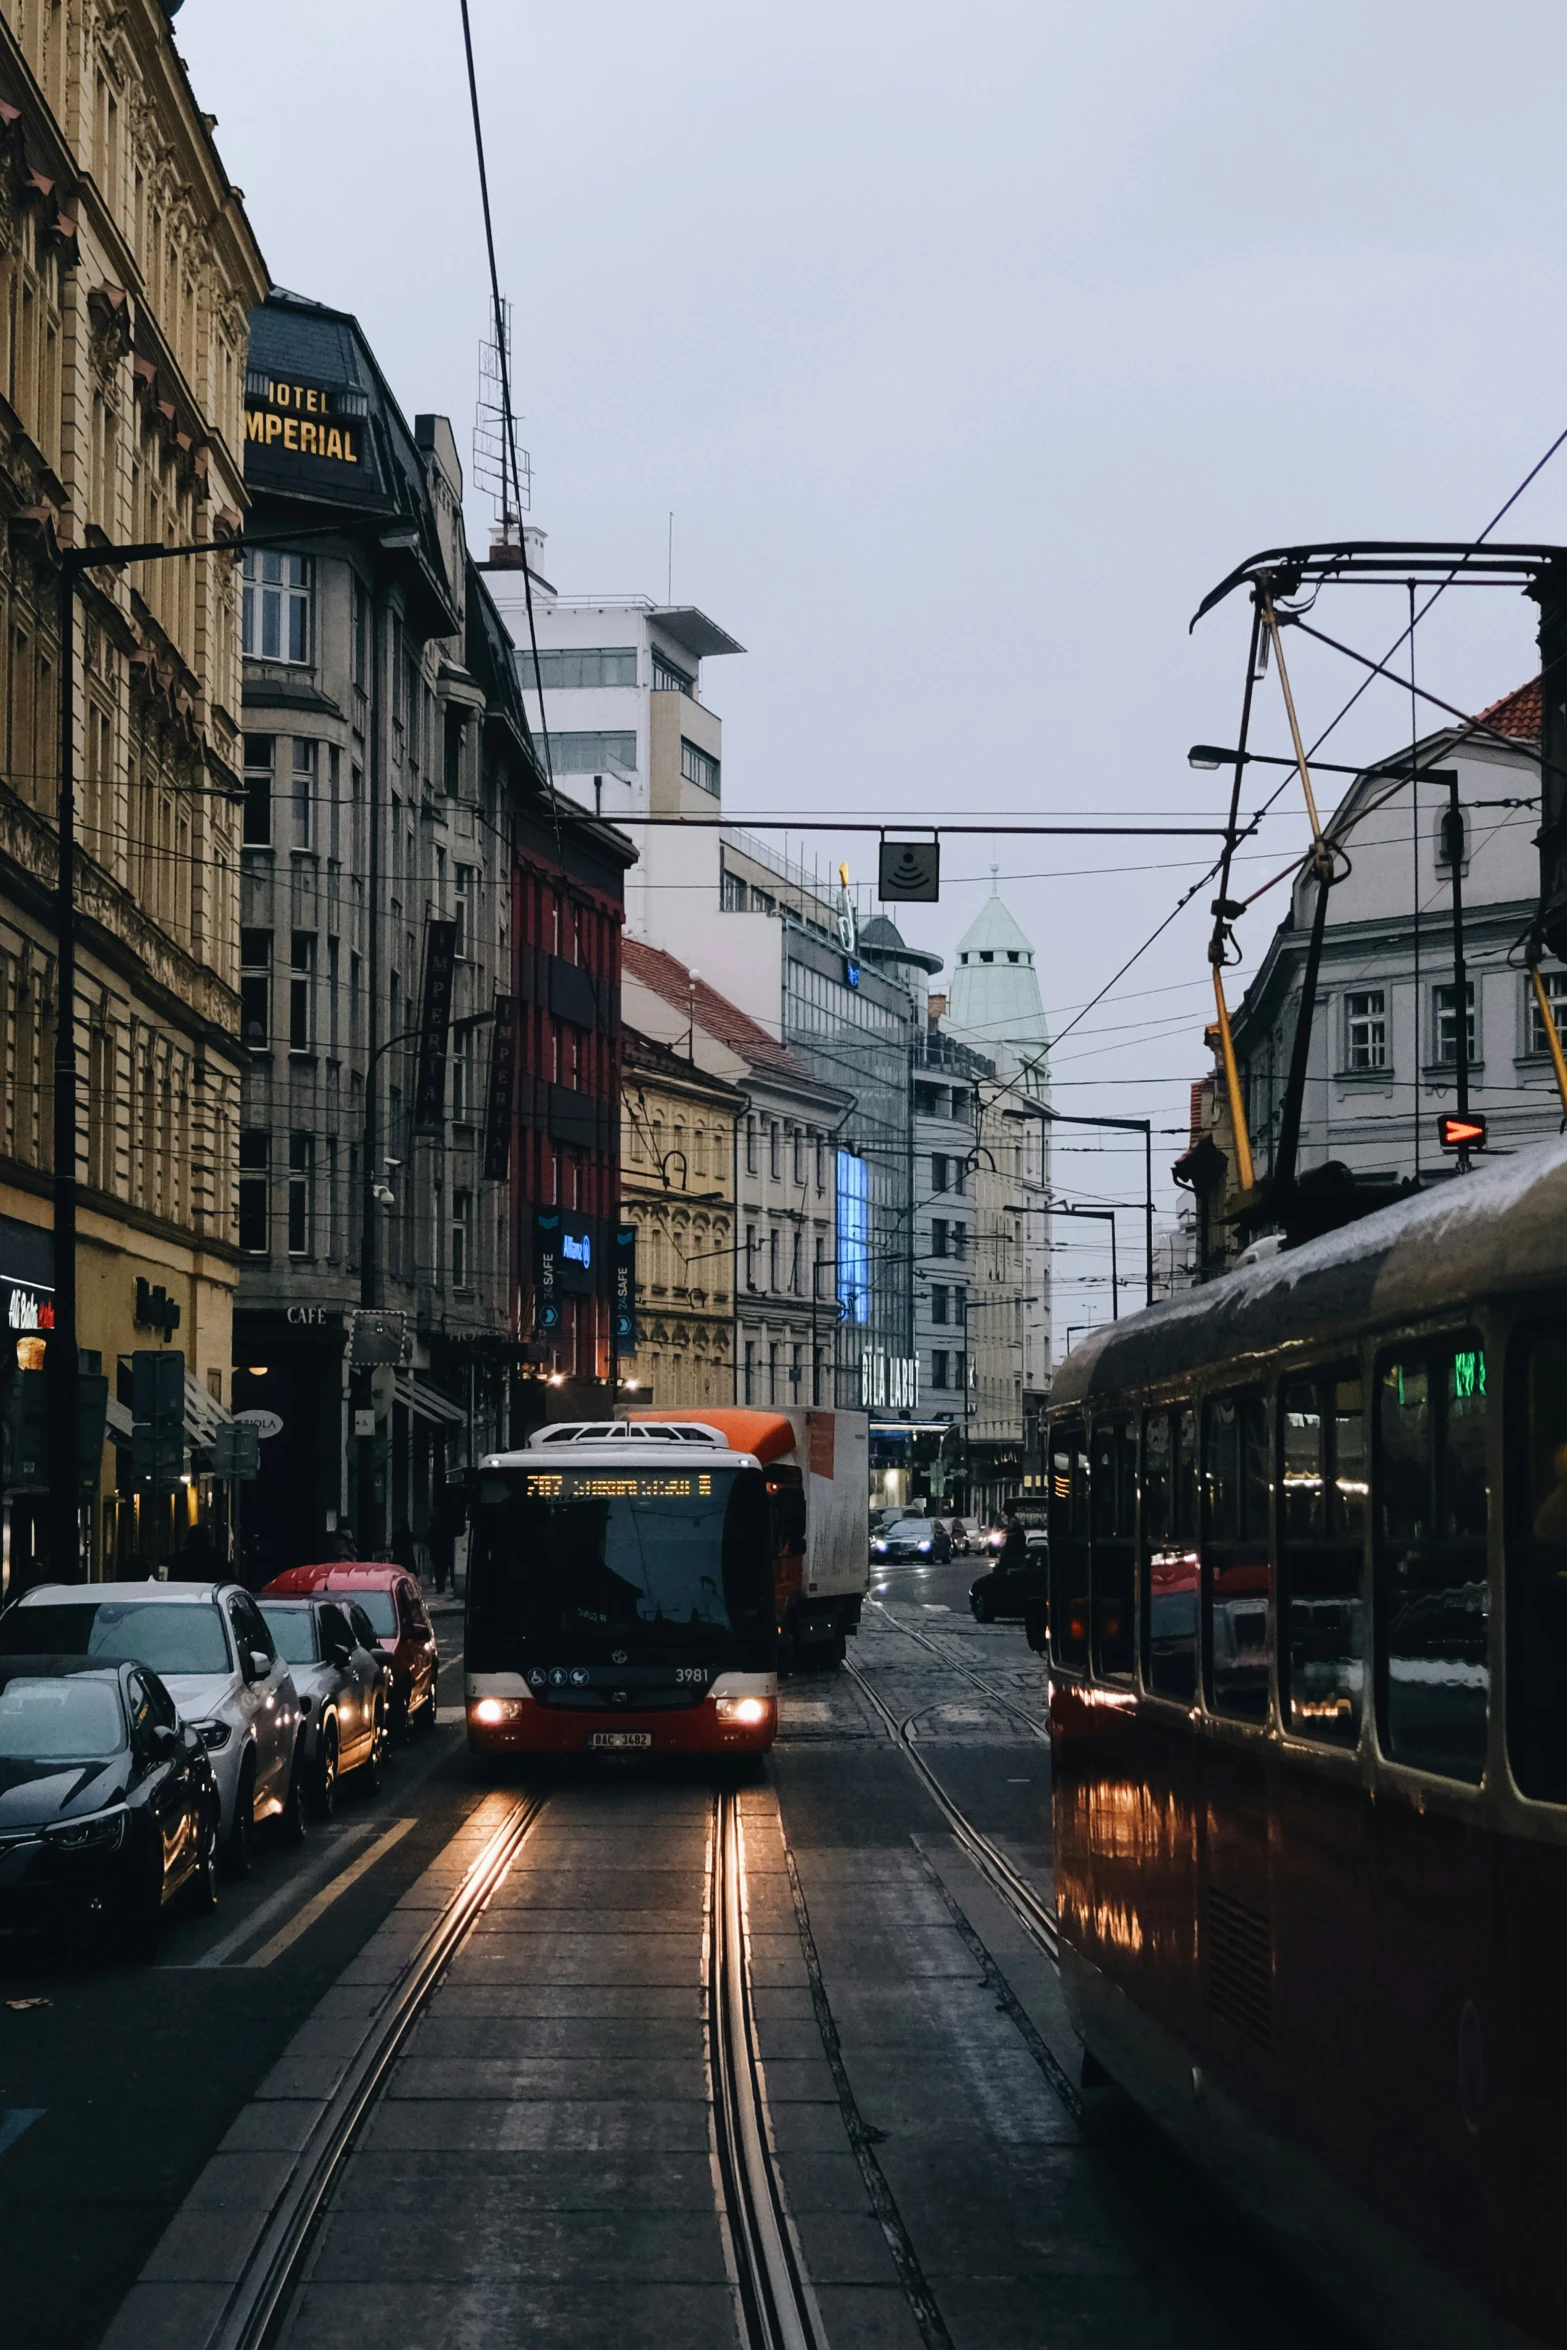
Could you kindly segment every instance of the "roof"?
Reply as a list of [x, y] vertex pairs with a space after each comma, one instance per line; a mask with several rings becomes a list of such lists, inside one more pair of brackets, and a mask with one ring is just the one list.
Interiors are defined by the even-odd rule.
[[958, 950], [960, 959], [966, 954], [972, 957], [982, 952], [1022, 952], [1032, 963], [1034, 952], [1033, 944], [999, 895], [993, 878], [991, 896], [984, 901], [978, 914], [960, 940]]
[[1043, 1056], [1048, 1047], [1049, 1035], [1040, 991], [1033, 944], [1000, 897], [994, 866], [991, 894], [961, 939], [949, 986], [942, 1028], [965, 1038], [996, 1058], [1000, 1075], [1010, 1077], [1009, 1059], [1028, 1069], [1033, 1092], [1044, 1090]]
[[653, 607], [647, 618], [665, 635], [681, 645], [689, 654], [698, 659], [721, 655], [743, 653], [746, 649], [696, 607]]
[[1479, 714], [1479, 721], [1493, 732], [1523, 740], [1538, 741], [1542, 737], [1543, 711], [1542, 677], [1537, 677], [1491, 705]]
[[623, 969], [669, 1005], [693, 1017], [696, 1024], [747, 1061], [811, 1083], [808, 1072], [790, 1050], [724, 996], [697, 977], [675, 956], [628, 936], [622, 943]]
[[679, 1053], [673, 1046], [647, 1035], [624, 1021], [621, 1029], [623, 1062], [626, 1067], [655, 1073], [673, 1083], [696, 1088], [728, 1103], [741, 1104], [746, 1097], [725, 1080]]
[[933, 975], [940, 972], [943, 966], [942, 957], [927, 950], [910, 947], [894, 924], [884, 915], [876, 915], [866, 922], [858, 933], [861, 952], [889, 962], [903, 962], [919, 967]]
[[233, 1578], [198, 1581], [165, 1581], [146, 1579], [88, 1583], [40, 1583], [22, 1594], [18, 1605], [45, 1599], [49, 1603], [96, 1604], [106, 1601], [211, 1602], [219, 1592], [236, 1587]]

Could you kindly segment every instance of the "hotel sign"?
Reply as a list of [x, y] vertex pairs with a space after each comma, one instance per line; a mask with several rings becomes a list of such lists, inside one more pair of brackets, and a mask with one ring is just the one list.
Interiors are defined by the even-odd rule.
[[284, 452], [325, 462], [328, 466], [359, 469], [363, 463], [364, 414], [346, 414], [346, 403], [361, 405], [362, 397], [306, 382], [251, 373], [246, 385], [246, 440], [272, 452]]

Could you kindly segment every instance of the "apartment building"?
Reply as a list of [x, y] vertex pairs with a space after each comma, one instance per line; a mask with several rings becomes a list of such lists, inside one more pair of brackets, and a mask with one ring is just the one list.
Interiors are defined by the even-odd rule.
[[[44, 8], [10, 0], [0, 14], [0, 755], [0, 977], [5, 1006], [0, 1134], [0, 1270], [7, 1310], [0, 1380], [42, 1360], [52, 1319], [52, 1068], [59, 1007], [54, 921], [62, 673], [70, 662], [78, 834], [78, 966], [72, 1020], [78, 1063], [77, 1333], [84, 1364], [110, 1379], [110, 1435], [129, 1439], [129, 1360], [136, 1348], [177, 1345], [187, 1361], [191, 1481], [156, 1506], [131, 1494], [128, 1449], [111, 1442], [81, 1508], [79, 1558], [48, 1562], [56, 1574], [172, 1558], [199, 1519], [226, 1540], [222, 1493], [204, 1472], [201, 1440], [228, 1402], [236, 1248], [234, 1168], [239, 1115], [238, 796], [241, 786], [240, 584], [234, 556], [219, 552], [84, 574], [62, 640], [61, 547], [217, 541], [241, 526], [247, 316], [268, 282], [261, 255], [156, 0], [104, 10], [73, 0]], [[12, 1591], [40, 1571], [40, 1503], [8, 1460], [3, 1555]]]
[[683, 1409], [730, 1405], [735, 1399], [735, 1193], [737, 1121], [746, 1113], [746, 1093], [701, 1064], [688, 1035], [685, 1051], [623, 1026], [621, 1071], [621, 1202], [624, 1225], [635, 1233], [635, 1346], [621, 1351], [617, 1365], [624, 1403]]

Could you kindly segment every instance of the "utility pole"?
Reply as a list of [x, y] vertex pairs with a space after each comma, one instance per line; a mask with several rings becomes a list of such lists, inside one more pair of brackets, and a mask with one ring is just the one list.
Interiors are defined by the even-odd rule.
[[[1465, 823], [1458, 796], [1459, 779], [1456, 767], [1448, 775], [1449, 805], [1443, 821], [1443, 850], [1451, 870], [1453, 926], [1455, 1054], [1456, 1066], [1456, 1107], [1459, 1120], [1468, 1120], [1470, 1066], [1466, 968], [1463, 937], [1462, 868], [1465, 851]], [[1471, 1156], [1466, 1145], [1457, 1152], [1457, 1172], [1471, 1172]]]

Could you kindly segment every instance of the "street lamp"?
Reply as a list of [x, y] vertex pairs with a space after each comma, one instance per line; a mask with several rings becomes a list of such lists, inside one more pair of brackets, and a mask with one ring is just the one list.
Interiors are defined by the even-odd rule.
[[[1194, 770], [1206, 772], [1239, 765], [1258, 763], [1284, 767], [1299, 771], [1296, 758], [1195, 743], [1187, 752], [1188, 766]], [[1311, 770], [1359, 776], [1366, 771], [1363, 767], [1326, 762], [1312, 757]]]

